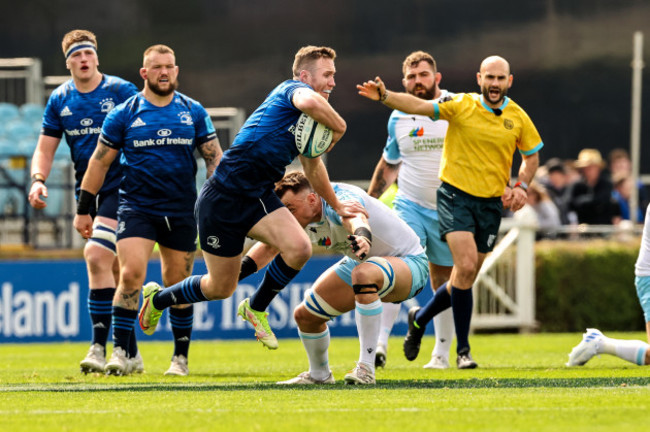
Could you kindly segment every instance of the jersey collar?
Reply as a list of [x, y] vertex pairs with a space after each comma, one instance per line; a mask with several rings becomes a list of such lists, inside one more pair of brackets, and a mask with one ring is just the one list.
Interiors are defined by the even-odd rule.
[[[481, 93], [480, 98], [480, 100], [483, 107], [490, 112], [494, 113], [494, 111], [491, 107], [486, 104], [484, 100], [484, 97]], [[502, 104], [498, 109], [502, 112], [508, 104], [510, 99], [506, 96], [505, 96]]]

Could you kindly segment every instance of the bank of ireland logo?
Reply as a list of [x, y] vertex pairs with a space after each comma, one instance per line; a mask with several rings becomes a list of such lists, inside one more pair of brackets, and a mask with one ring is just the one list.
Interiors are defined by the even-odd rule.
[[221, 247], [221, 246], [219, 243], [219, 238], [215, 236], [209, 236], [207, 239], [207, 244], [214, 249], [217, 249]]
[[110, 112], [115, 106], [114, 102], [111, 98], [107, 98], [100, 101], [101, 112], [106, 113]]
[[409, 133], [409, 136], [412, 137], [422, 137], [424, 133], [424, 128], [422, 127], [412, 129]]
[[85, 127], [88, 127], [92, 125], [93, 124], [93, 120], [90, 118], [85, 118], [81, 120], [80, 119], [80, 124]]
[[514, 122], [510, 119], [506, 119], [508, 118], [504, 119], [504, 127], [508, 130], [512, 130], [514, 127]]
[[172, 131], [169, 129], [161, 129], [157, 131], [157, 135], [161, 137], [166, 137], [172, 134]]

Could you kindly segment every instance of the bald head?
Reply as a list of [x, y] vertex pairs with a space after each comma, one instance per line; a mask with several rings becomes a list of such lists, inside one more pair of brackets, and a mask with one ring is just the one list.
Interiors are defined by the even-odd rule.
[[488, 57], [483, 60], [480, 66], [480, 72], [483, 73], [486, 69], [494, 67], [507, 71], [507, 75], [510, 75], [510, 66], [508, 62], [502, 57], [494, 55]]
[[477, 73], [477, 81], [486, 104], [492, 108], [500, 108], [507, 94], [509, 88], [511, 87], [513, 78], [510, 72], [510, 67], [508, 62], [503, 58], [499, 56], [490, 56], [483, 60], [480, 67], [480, 72]]

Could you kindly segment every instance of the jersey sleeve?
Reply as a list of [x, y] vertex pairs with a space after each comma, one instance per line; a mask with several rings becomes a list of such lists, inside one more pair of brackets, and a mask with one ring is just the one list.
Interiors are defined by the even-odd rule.
[[466, 103], [465, 98], [465, 94], [457, 94], [450, 100], [446, 98], [440, 101], [433, 102], [434, 112], [433, 120], [438, 120], [442, 119], [448, 121], [452, 119], [457, 111], [459, 106]]
[[[362, 196], [354, 192], [349, 190], [343, 189], [336, 185], [333, 185], [334, 190], [337, 197], [339, 201], [354, 201], [358, 202], [365, 207], [365, 202]], [[332, 224], [340, 226], [342, 225], [341, 217], [336, 212], [336, 211], [323, 200], [325, 217], [329, 220]]]
[[195, 127], [195, 144], [198, 146], [216, 138], [216, 131], [209, 115], [203, 106], [197, 103], [193, 107], [192, 114]]
[[542, 140], [534, 124], [528, 115], [521, 109], [522, 133], [521, 139], [518, 144], [519, 152], [525, 155], [530, 155], [539, 151], [543, 146]]
[[134, 95], [138, 93], [138, 89], [137, 88], [134, 84], [128, 81], [124, 81], [124, 85], [120, 86], [120, 95], [121, 101], [124, 101]]
[[54, 95], [49, 98], [45, 108], [42, 126], [40, 134], [57, 138], [62, 138], [64, 129], [60, 120], [59, 109], [56, 98], [55, 99]]
[[99, 139], [101, 143], [111, 148], [118, 150], [124, 146], [124, 141], [125, 123], [124, 114], [127, 110], [121, 109], [126, 105], [122, 104], [109, 112], [104, 121]]
[[398, 143], [396, 135], [396, 125], [398, 118], [395, 112], [393, 112], [390, 117], [387, 125], [388, 133], [387, 141], [383, 151], [383, 158], [387, 163], [392, 164], [397, 164], [402, 161], [401, 154]]

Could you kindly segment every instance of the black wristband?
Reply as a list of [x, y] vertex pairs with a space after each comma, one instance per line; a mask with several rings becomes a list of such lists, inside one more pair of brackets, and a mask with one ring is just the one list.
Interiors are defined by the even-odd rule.
[[240, 281], [250, 275], [258, 271], [258, 267], [256, 263], [250, 256], [245, 256], [242, 258], [240, 272], [238, 281]]
[[90, 213], [90, 209], [92, 204], [95, 199], [96, 195], [89, 192], [85, 190], [81, 189], [79, 195], [79, 197], [77, 205], [77, 209], [76, 213], [79, 215], [87, 215]]
[[36, 182], [40, 182], [43, 184], [45, 184], [45, 179], [43, 175], [39, 173], [35, 173], [31, 175], [32, 183], [33, 184]]
[[372, 241], [372, 236], [371, 232], [368, 228], [364, 227], [360, 227], [356, 229], [355, 228], [354, 235], [357, 236], [361, 236], [365, 237], [368, 241], [370, 244]]

